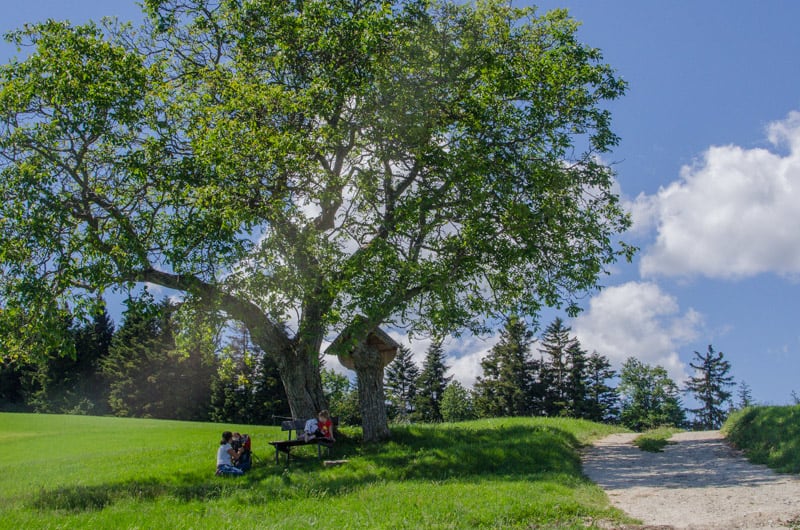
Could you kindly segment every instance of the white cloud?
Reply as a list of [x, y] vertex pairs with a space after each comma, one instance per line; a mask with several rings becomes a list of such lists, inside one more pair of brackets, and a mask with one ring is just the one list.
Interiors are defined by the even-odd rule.
[[[697, 165], [683, 167], [679, 179], [652, 196], [639, 195], [630, 208], [638, 229], [657, 226], [657, 240], [643, 255], [639, 269], [643, 277], [703, 275], [714, 278], [741, 278], [769, 272], [785, 276], [800, 276], [800, 206], [800, 112], [792, 112], [785, 120], [773, 123], [768, 127], [768, 138], [775, 150], [742, 148], [734, 145], [709, 148]], [[785, 154], [776, 152], [782, 147], [788, 148]]]
[[483, 370], [480, 364], [481, 360], [488, 354], [490, 349], [499, 341], [500, 335], [497, 333], [489, 337], [484, 338], [467, 335], [457, 338], [452, 338], [445, 342], [444, 347], [449, 354], [447, 363], [450, 367], [449, 374], [453, 376], [453, 380], [457, 380], [469, 389], [473, 386], [477, 378], [482, 375]]
[[[447, 357], [445, 362], [449, 367], [447, 375], [460, 382], [467, 388], [471, 388], [477, 377], [483, 373], [479, 363], [499, 339], [498, 333], [487, 338], [479, 337], [466, 333], [459, 337], [449, 337], [443, 343], [443, 349]], [[388, 333], [399, 343], [405, 345], [412, 351], [414, 360], [421, 370], [424, 362], [426, 353], [432, 342], [430, 338], [410, 340], [407, 334], [394, 331]]]
[[572, 330], [588, 352], [596, 351], [609, 358], [616, 369], [629, 357], [635, 357], [647, 364], [663, 366], [676, 382], [686, 379], [686, 366], [681, 362], [677, 351], [679, 347], [694, 340], [702, 323], [702, 315], [692, 309], [682, 312], [675, 298], [663, 292], [656, 284], [648, 282], [630, 282], [625, 284], [607, 288], [591, 299], [588, 310], [573, 321]]

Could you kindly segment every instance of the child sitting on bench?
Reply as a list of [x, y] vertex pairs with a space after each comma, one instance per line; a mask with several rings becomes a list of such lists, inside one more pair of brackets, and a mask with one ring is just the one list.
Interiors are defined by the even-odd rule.
[[318, 437], [321, 437], [332, 442], [335, 441], [333, 430], [333, 424], [328, 410], [323, 410], [318, 413], [318, 417], [315, 419], [309, 419], [306, 423], [304, 430], [304, 440], [309, 441]]

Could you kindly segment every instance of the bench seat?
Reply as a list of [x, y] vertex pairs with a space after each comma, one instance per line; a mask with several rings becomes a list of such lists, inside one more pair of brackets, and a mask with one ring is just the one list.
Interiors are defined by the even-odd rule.
[[[284, 420], [281, 424], [282, 431], [288, 431], [288, 440], [273, 441], [269, 442], [275, 449], [275, 461], [278, 465], [281, 452], [286, 455], [286, 461], [288, 465], [292, 448], [307, 445], [316, 445], [318, 449], [318, 455], [321, 460], [322, 456], [322, 449], [326, 447], [328, 456], [335, 442], [325, 438], [317, 437], [306, 441], [303, 437], [305, 424], [307, 420], [300, 419]], [[335, 433], [335, 429], [338, 424], [338, 418], [331, 418]], [[294, 431], [295, 437], [291, 438]]]

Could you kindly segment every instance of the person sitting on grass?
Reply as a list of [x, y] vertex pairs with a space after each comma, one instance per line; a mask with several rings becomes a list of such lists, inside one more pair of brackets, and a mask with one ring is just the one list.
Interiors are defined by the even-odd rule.
[[306, 442], [307, 441], [320, 437], [325, 438], [327, 441], [334, 442], [333, 427], [329, 412], [327, 410], [323, 410], [318, 413], [318, 418], [309, 420], [306, 423], [304, 437]]
[[239, 458], [244, 450], [242, 447], [237, 451], [232, 448], [231, 443], [234, 435], [229, 431], [222, 432], [222, 438], [217, 453], [217, 461], [216, 476], [236, 476], [243, 475], [244, 471], [234, 466], [232, 462]]

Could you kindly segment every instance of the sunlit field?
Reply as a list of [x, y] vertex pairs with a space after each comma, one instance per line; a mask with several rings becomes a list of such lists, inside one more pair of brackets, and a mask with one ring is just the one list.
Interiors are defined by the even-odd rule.
[[[581, 475], [579, 451], [583, 443], [616, 430], [611, 427], [584, 421], [518, 418], [486, 420], [467, 423], [394, 427], [392, 440], [385, 444], [362, 447], [357, 429], [344, 428], [331, 458], [347, 462], [328, 468], [317, 458], [316, 447], [301, 448], [287, 466], [283, 459], [276, 465], [269, 441], [285, 437], [278, 427], [251, 426], [78, 416], [0, 414], [0, 498], [3, 528], [296, 528], [585, 528], [628, 519], [610, 506], [604, 493]], [[251, 433], [256, 461], [253, 469], [242, 478], [214, 477], [215, 455], [221, 432], [226, 429]]]

